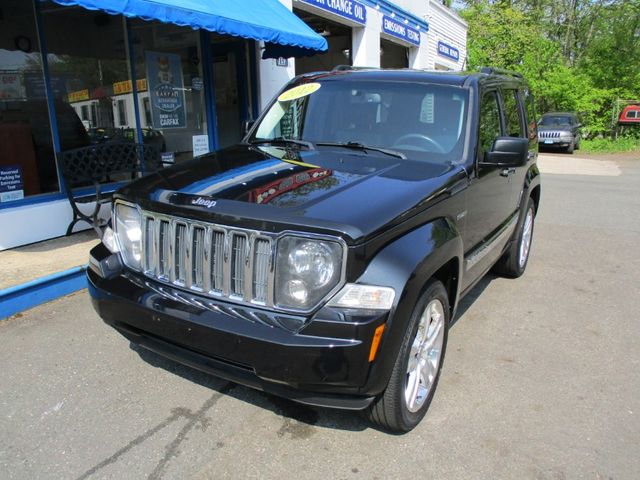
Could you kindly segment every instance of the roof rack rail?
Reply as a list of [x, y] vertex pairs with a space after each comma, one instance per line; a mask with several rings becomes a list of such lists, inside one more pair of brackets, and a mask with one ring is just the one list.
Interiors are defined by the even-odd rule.
[[377, 67], [362, 66], [340, 65], [336, 65], [331, 71], [337, 72], [338, 71], [364, 70], [374, 69]]
[[523, 78], [522, 74], [517, 72], [505, 69], [494, 67], [481, 67], [480, 70], [481, 73], [488, 74], [511, 76], [518, 78]]

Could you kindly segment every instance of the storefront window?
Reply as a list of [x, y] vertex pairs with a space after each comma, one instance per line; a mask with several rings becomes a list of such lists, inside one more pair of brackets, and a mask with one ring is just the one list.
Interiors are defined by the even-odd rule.
[[56, 115], [61, 151], [113, 141], [134, 141], [135, 116], [127, 112], [133, 109], [133, 97], [126, 53], [123, 18], [81, 8], [63, 7], [51, 2], [44, 2], [41, 7], [44, 37], [47, 45], [49, 69], [55, 97]]
[[[30, 1], [20, 0], [3, 0], [1, 5], [0, 28], [0, 204], [17, 200], [27, 196], [59, 191], [59, 187], [45, 91], [45, 85], [42, 67], [42, 60], [39, 50], [33, 6]], [[54, 83], [54, 88], [62, 86]]]
[[202, 58], [198, 32], [188, 28], [158, 22], [137, 20], [131, 22], [131, 28], [136, 71], [140, 93], [139, 96], [142, 125], [146, 138], [152, 139], [164, 148], [163, 161], [168, 162], [180, 162], [208, 152], [208, 142], [203, 87]]

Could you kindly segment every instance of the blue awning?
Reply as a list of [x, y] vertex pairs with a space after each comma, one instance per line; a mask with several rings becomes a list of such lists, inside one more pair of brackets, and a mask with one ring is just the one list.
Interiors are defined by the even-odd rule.
[[120, 14], [129, 17], [136, 17], [145, 20], [156, 20], [181, 26], [188, 26], [194, 29], [202, 29], [223, 34], [261, 41], [285, 47], [278, 50], [285, 56], [295, 56], [308, 55], [321, 51], [326, 51], [328, 47], [325, 39], [316, 33], [292, 12], [277, 0], [52, 0], [60, 5], [69, 6], [80, 6], [90, 10], [99, 10], [113, 15]]

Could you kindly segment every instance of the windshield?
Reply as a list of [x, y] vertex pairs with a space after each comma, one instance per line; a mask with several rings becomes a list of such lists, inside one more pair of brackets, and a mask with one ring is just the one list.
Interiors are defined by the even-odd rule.
[[263, 118], [250, 141], [258, 142], [267, 140], [286, 139], [303, 140], [321, 146], [326, 143], [337, 144], [361, 144], [365, 146], [388, 149], [405, 154], [407, 158], [416, 159], [450, 161], [460, 157], [463, 147], [467, 111], [468, 91], [462, 88], [438, 85], [399, 82], [365, 81], [354, 81], [341, 79], [309, 83], [296, 86], [282, 93]]
[[542, 126], [569, 126], [572, 124], [572, 120], [570, 116], [564, 115], [555, 115], [553, 116], [543, 116], [538, 124]]

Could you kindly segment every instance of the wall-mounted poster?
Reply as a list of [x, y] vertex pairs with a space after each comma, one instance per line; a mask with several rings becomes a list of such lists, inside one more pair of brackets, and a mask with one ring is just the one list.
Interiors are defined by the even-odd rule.
[[4, 165], [0, 167], [0, 202], [5, 202], [23, 199], [24, 197], [24, 185], [21, 166], [17, 165]]
[[180, 56], [175, 54], [147, 51], [145, 55], [148, 86], [149, 90], [153, 127], [157, 129], [182, 128], [186, 126], [185, 102], [184, 86]]
[[2, 73], [0, 76], [0, 100], [11, 100], [24, 98], [23, 96], [21, 77], [19, 73]]

